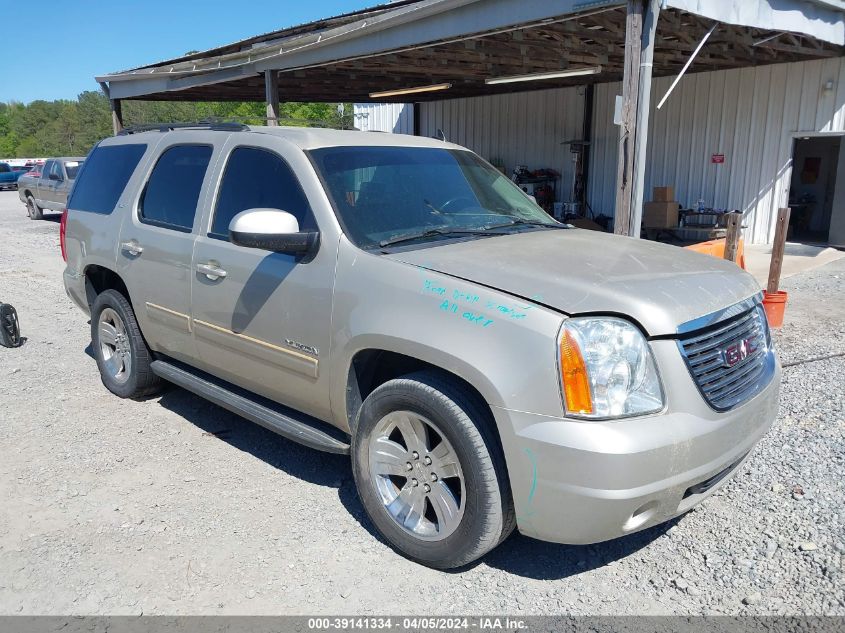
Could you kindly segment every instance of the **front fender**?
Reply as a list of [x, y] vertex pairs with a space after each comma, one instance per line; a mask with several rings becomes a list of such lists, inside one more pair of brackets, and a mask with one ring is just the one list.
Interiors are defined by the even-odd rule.
[[521, 300], [502, 292], [357, 249], [345, 239], [341, 239], [334, 292], [331, 391], [332, 408], [335, 424], [347, 428], [346, 399], [348, 371], [354, 357], [361, 350], [376, 349], [394, 352], [415, 358], [455, 374], [474, 386], [489, 405], [553, 416], [562, 414], [556, 343], [563, 316], [549, 309]]
[[[342, 368], [350, 368], [356, 355], [365, 350], [378, 350], [400, 354], [419, 360], [454, 374], [474, 386], [488, 403], [498, 403], [504, 399], [497, 386], [480, 370], [466, 360], [441, 349], [413, 340], [387, 335], [369, 333], [354, 337], [344, 351], [342, 360], [338, 367], [338, 378], [343, 373]], [[335, 386], [345, 391], [347, 386], [345, 379], [342, 385]], [[348, 413], [344, 407], [342, 414], [345, 421]]]

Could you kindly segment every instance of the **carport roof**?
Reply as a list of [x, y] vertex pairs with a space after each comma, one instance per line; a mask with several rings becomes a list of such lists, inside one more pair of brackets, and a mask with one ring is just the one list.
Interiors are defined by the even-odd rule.
[[[623, 72], [626, 4], [621, 0], [403, 0], [264, 34], [211, 50], [99, 77], [113, 99], [216, 101], [265, 100], [264, 71], [278, 71], [279, 98], [286, 101], [373, 101], [369, 93], [440, 83], [452, 84], [449, 90], [414, 94], [409, 100], [441, 99], [620, 80]], [[656, 76], [676, 74], [714, 21], [721, 23], [688, 71], [697, 72], [843, 55], [845, 40], [845, 3], [841, 0], [664, 0], [658, 27], [653, 71]], [[593, 75], [494, 85], [484, 83], [487, 78], [601, 66], [601, 71]], [[408, 95], [378, 100], [408, 101]]]

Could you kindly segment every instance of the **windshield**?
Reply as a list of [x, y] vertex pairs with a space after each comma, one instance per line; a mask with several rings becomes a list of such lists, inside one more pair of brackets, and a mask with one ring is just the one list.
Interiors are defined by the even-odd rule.
[[82, 165], [83, 161], [66, 161], [65, 166], [68, 178], [71, 180], [75, 179], [77, 174], [79, 170]]
[[[401, 242], [416, 243], [446, 239], [459, 235], [464, 237], [503, 234], [508, 230], [530, 230], [539, 227], [561, 227], [553, 219], [500, 172], [469, 151], [411, 147], [323, 147], [310, 152], [332, 198], [340, 220], [352, 241], [364, 249]], [[502, 233], [490, 232], [498, 228]]]

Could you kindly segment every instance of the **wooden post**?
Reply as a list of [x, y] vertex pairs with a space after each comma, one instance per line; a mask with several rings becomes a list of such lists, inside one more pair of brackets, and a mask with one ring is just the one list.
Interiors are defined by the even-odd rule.
[[268, 126], [279, 126], [279, 112], [278, 75], [276, 70], [265, 70], [265, 80], [266, 116]]
[[109, 101], [113, 127], [114, 136], [124, 129], [122, 110], [122, 105], [120, 99], [112, 99], [110, 93], [110, 89], [107, 83], [103, 82], [99, 82], [101, 89]]
[[112, 117], [113, 129], [113, 133], [116, 135], [124, 129], [121, 100], [117, 99], [110, 99], [110, 105]]
[[724, 259], [728, 260], [735, 263], [737, 259], [738, 248], [741, 237], [741, 231], [742, 213], [736, 212], [728, 213], [726, 224], [727, 229], [724, 253]]
[[641, 227], [643, 218], [645, 173], [647, 158], [654, 53], [656, 42], [657, 26], [660, 14], [660, 5], [666, 0], [645, 0], [642, 19], [642, 30], [640, 60], [638, 75], [637, 111], [635, 121], [635, 132], [633, 150], [633, 165], [631, 175], [631, 208], [629, 214], [629, 235], [639, 238], [641, 234]]
[[777, 217], [768, 279], [767, 290], [768, 294], [773, 294], [778, 291], [784, 255], [785, 245], [790, 213], [790, 208], [780, 208]]
[[636, 122], [639, 87], [643, 18], [643, 0], [627, 0], [625, 52], [623, 74], [621, 119], [618, 154], [614, 224], [614, 233], [639, 237], [639, 227], [631, 227], [630, 222], [635, 145], [637, 136]]

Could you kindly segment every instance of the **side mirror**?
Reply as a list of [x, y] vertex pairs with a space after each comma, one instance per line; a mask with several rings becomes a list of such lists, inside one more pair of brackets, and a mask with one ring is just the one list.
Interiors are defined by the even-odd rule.
[[57, 181], [61, 181], [62, 179], [60, 175], [54, 173], [50, 173], [48, 177], [51, 180]]
[[231, 221], [229, 227], [230, 242], [243, 247], [262, 249], [285, 254], [303, 255], [313, 252], [317, 247], [319, 240], [319, 232], [301, 232], [296, 217], [288, 212], [275, 209], [266, 209], [259, 208], [246, 210], [236, 215]]

